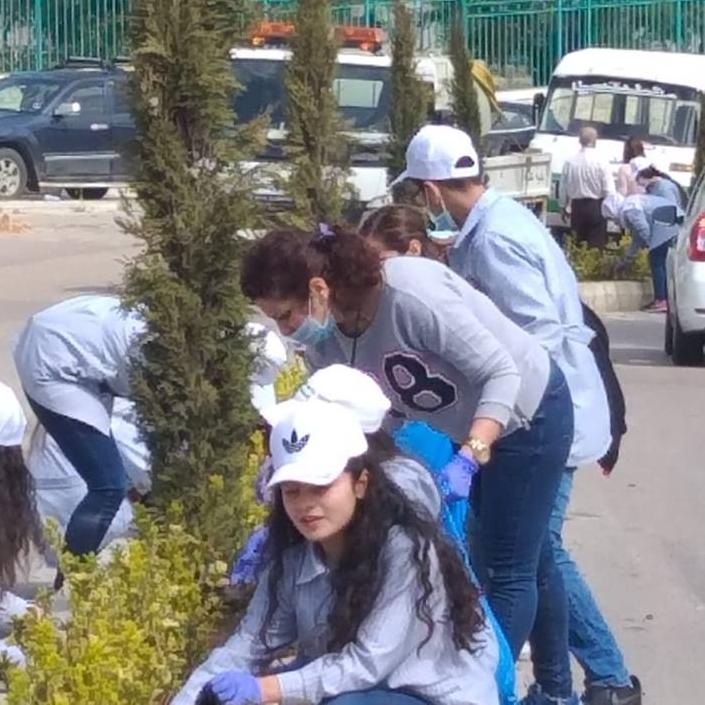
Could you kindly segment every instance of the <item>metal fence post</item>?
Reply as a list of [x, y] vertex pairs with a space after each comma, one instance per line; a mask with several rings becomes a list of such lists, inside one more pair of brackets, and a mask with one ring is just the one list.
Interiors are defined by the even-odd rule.
[[557, 0], [556, 7], [556, 18], [557, 22], [556, 41], [556, 55], [555, 60], [553, 63], [554, 67], [562, 57], [564, 48], [563, 25], [563, 0]]
[[35, 59], [35, 65], [36, 69], [40, 70], [44, 67], [43, 34], [43, 11], [42, 4], [43, 0], [34, 0], [34, 21], [33, 25], [34, 29]]
[[676, 0], [675, 17], [675, 28], [674, 37], [677, 50], [682, 50], [684, 45], [683, 18], [683, 5], [682, 7], [683, 0]]
[[593, 35], [592, 31], [593, 27], [592, 16], [592, 0], [587, 0], [586, 10], [587, 14], [586, 22], [586, 26], [585, 47], [591, 47], [593, 43]]

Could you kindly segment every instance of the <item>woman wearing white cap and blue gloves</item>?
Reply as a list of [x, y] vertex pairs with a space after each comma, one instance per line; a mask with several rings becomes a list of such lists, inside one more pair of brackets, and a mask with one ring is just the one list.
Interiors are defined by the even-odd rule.
[[572, 439], [572, 401], [563, 375], [537, 341], [503, 316], [489, 300], [441, 264], [420, 258], [396, 257], [381, 263], [377, 251], [356, 234], [339, 232], [332, 236], [287, 231], [273, 232], [255, 243], [243, 262], [243, 292], [278, 323], [282, 333], [303, 344], [314, 369], [342, 361], [372, 374], [392, 402], [392, 420], [421, 419], [450, 436], [459, 450], [443, 472], [448, 498], [467, 498], [471, 480], [482, 463], [477, 508], [483, 523], [478, 554], [489, 568], [488, 597], [516, 659], [534, 624], [539, 579], [557, 592], [552, 604], [567, 611], [562, 584], [556, 577], [546, 528]]
[[[171, 705], [192, 705], [202, 693], [202, 701], [230, 705], [303, 702], [336, 705], [498, 705], [494, 674], [498, 649], [478, 607], [478, 596], [452, 547], [440, 536], [437, 524], [422, 518], [387, 478], [380, 466], [389, 458], [369, 447], [361, 426], [347, 409], [320, 400], [292, 401], [281, 404], [269, 441], [274, 470], [270, 483], [276, 497], [269, 524], [271, 537], [267, 550], [268, 565], [238, 631], [195, 672]], [[268, 663], [281, 650], [296, 644], [297, 660], [288, 669], [274, 673]]]
[[[434, 479], [427, 467], [439, 471], [453, 455], [452, 443], [445, 437], [421, 423], [405, 424], [393, 438], [381, 429], [392, 404], [378, 385], [370, 376], [359, 370], [345, 365], [334, 364], [314, 372], [293, 396], [298, 400], [320, 400], [339, 405], [351, 411], [364, 430], [370, 448], [393, 455], [382, 466], [389, 480], [398, 487], [419, 513], [426, 514], [434, 521], [442, 519], [447, 535], [453, 540], [461, 555], [466, 558], [466, 515], [460, 523], [456, 522], [455, 509], [461, 504], [467, 505], [467, 500], [458, 500], [453, 507], [442, 501]], [[516, 702], [514, 663], [513, 655], [496, 622], [491, 610], [487, 611], [486, 598], [481, 598], [487, 618], [495, 632], [499, 645], [499, 662], [496, 676], [501, 702], [505, 705]], [[254, 584], [263, 567], [263, 551], [266, 540], [266, 529], [254, 532], [233, 569], [232, 581], [234, 585]], [[266, 420], [271, 410], [266, 409], [262, 413]], [[271, 462], [266, 473], [267, 480], [271, 474]], [[403, 443], [403, 454], [395, 444]], [[413, 458], [419, 458], [425, 465], [420, 464]], [[276, 406], [273, 411], [276, 419]]]
[[[35, 510], [32, 479], [24, 463], [22, 452], [22, 444], [26, 428], [26, 419], [14, 392], [7, 386], [0, 382], [0, 624], [4, 627], [15, 617], [20, 617], [28, 610], [29, 603], [8, 591], [16, 581], [17, 564], [21, 559], [26, 558], [32, 545], [41, 546], [42, 540], [41, 526]], [[12, 661], [22, 663], [23, 657], [19, 649], [0, 640], [0, 657], [5, 656]]]

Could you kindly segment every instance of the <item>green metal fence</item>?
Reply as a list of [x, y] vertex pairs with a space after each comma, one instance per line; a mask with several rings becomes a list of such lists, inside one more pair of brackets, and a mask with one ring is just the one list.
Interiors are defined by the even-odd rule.
[[0, 71], [13, 71], [46, 68], [64, 60], [70, 56], [81, 56], [109, 58], [125, 53], [126, 47], [127, 25], [129, 18], [129, 0], [0, 0]]
[[[557, 61], [567, 52], [590, 46], [603, 46], [697, 52], [705, 52], [705, 0], [460, 0], [472, 54], [487, 61], [493, 70], [510, 78], [515, 77], [540, 85], [547, 81]], [[110, 57], [127, 52], [126, 35], [130, 0], [0, 0], [0, 72], [50, 66], [72, 55]], [[447, 44], [450, 22], [459, 0], [409, 0], [415, 15], [420, 50], [443, 50]], [[339, 23], [392, 28], [393, 0], [362, 0], [344, 3], [333, 0], [335, 21]], [[294, 6], [293, 0], [263, 0], [264, 12], [272, 18], [291, 17]]]

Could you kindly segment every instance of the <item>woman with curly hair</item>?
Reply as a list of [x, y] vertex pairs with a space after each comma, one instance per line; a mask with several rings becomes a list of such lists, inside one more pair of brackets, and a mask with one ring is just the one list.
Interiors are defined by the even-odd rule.
[[388, 430], [408, 420], [422, 421], [451, 437], [455, 455], [438, 473], [444, 501], [467, 500], [472, 483], [474, 512], [480, 529], [472, 557], [473, 564], [486, 579], [488, 600], [517, 659], [536, 619], [539, 587], [548, 595], [555, 615], [547, 627], [551, 658], [567, 661], [567, 603], [563, 584], [554, 563], [547, 527], [573, 437], [573, 405], [564, 375], [535, 338], [507, 318], [488, 298], [442, 264], [420, 257], [390, 257], [382, 262], [378, 251], [358, 234], [341, 231], [330, 234], [275, 230], [253, 244], [243, 261], [241, 285], [246, 296], [278, 323], [280, 331], [303, 346], [313, 369], [344, 362], [373, 376], [392, 403]]
[[[269, 483], [275, 494], [266, 549], [267, 565], [240, 627], [222, 648], [216, 650], [192, 676], [171, 705], [192, 705], [196, 700], [231, 705], [304, 702], [337, 705], [498, 705], [494, 675], [498, 646], [479, 606], [479, 597], [453, 547], [441, 536], [438, 524], [419, 512], [381, 469], [391, 458], [382, 449], [370, 447], [356, 416], [340, 405], [314, 399], [305, 401], [291, 400], [280, 405], [269, 441], [274, 471]], [[296, 660], [274, 673], [270, 665], [274, 658], [295, 644]]]
[[[38, 546], [42, 546], [42, 531], [35, 507], [32, 479], [24, 463], [21, 445], [26, 427], [26, 419], [17, 398], [9, 387], [0, 382], [0, 622], [6, 622], [25, 613], [29, 606], [28, 602], [8, 591], [16, 583], [18, 562], [27, 557], [33, 543]], [[0, 655], [7, 655], [13, 660], [23, 660], [16, 647], [8, 646], [0, 639]]]

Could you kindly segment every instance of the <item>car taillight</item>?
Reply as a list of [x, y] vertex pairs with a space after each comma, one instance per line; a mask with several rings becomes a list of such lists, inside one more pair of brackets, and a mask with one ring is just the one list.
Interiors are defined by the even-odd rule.
[[705, 212], [701, 212], [691, 229], [689, 247], [689, 258], [693, 261], [701, 261], [705, 262]]

